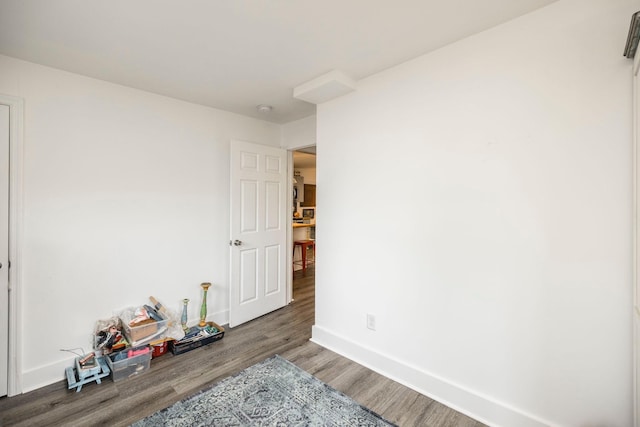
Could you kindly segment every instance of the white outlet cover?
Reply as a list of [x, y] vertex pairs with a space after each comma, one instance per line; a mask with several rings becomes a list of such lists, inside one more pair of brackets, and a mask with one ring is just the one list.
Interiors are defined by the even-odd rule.
[[376, 320], [375, 315], [369, 314], [367, 314], [367, 328], [371, 330], [376, 330]]

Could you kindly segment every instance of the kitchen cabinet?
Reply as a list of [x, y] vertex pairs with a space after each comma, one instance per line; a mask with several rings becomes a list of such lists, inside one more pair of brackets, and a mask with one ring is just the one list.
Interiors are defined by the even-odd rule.
[[302, 203], [301, 204], [302, 207], [315, 207], [316, 205], [316, 185], [309, 184], [305, 184], [304, 187], [304, 199]]

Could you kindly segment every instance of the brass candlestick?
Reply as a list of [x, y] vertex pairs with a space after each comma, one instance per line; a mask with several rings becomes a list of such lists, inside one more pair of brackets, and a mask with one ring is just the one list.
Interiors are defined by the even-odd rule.
[[206, 302], [207, 298], [207, 292], [209, 288], [212, 284], [207, 282], [206, 283], [202, 283], [201, 286], [202, 287], [204, 291], [202, 305], [201, 304], [200, 318], [199, 327], [203, 328], [206, 326], [207, 304]]

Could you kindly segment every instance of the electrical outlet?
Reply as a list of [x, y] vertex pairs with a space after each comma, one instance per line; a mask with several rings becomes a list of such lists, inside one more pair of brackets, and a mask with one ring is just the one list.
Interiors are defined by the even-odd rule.
[[367, 328], [374, 331], [376, 330], [376, 319], [375, 315], [371, 314], [367, 314]]

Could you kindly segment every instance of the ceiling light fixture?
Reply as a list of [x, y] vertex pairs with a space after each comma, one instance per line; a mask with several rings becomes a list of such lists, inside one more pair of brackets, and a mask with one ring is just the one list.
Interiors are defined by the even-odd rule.
[[269, 105], [261, 104], [259, 105], [257, 105], [256, 108], [260, 113], [266, 114], [270, 113], [273, 109], [273, 107]]

